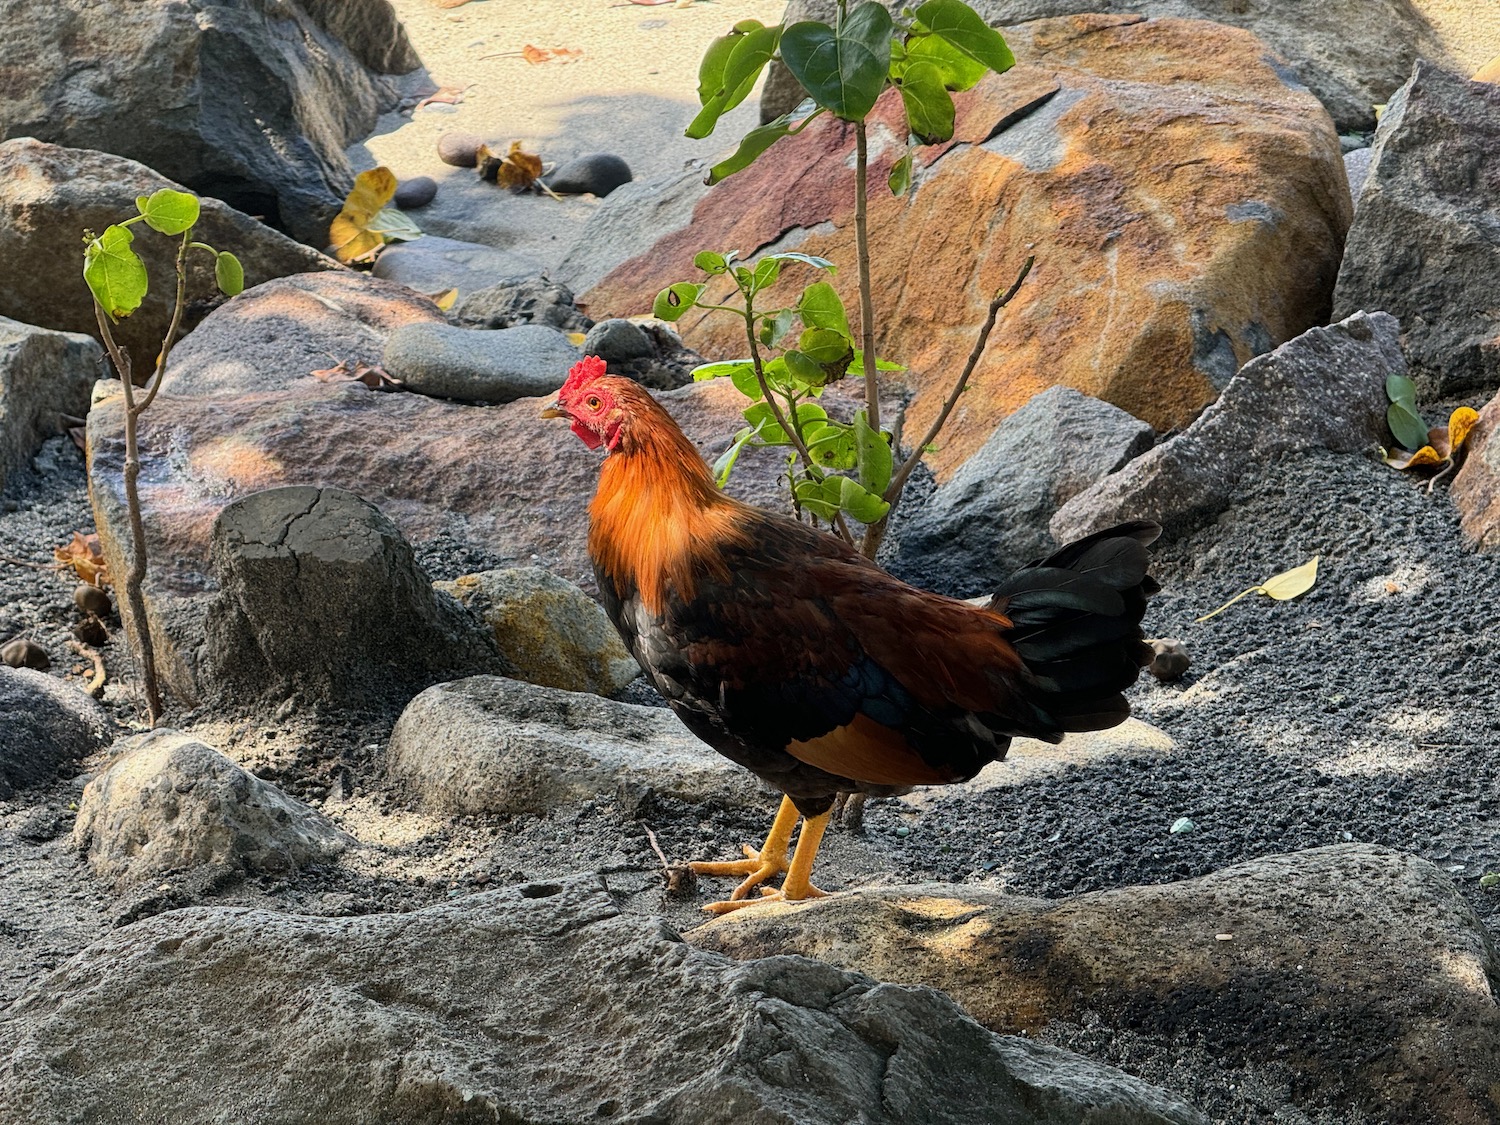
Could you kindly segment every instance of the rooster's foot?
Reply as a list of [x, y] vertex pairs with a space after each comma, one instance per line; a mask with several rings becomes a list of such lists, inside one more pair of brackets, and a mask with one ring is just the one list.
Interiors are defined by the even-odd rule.
[[829, 893], [809, 884], [800, 895], [790, 896], [784, 887], [778, 890], [763, 887], [760, 898], [732, 898], [727, 900], [706, 904], [703, 908], [706, 912], [716, 915], [722, 915], [748, 906], [779, 902], [794, 902], [817, 898], [827, 897]]

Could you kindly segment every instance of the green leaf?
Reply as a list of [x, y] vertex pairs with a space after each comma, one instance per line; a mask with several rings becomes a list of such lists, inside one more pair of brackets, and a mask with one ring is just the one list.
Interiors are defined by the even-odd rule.
[[892, 18], [883, 4], [867, 0], [851, 8], [836, 30], [823, 23], [811, 21], [796, 23], [784, 30], [780, 46], [782, 61], [816, 102], [846, 120], [862, 120], [873, 107], [886, 82], [891, 54]]
[[748, 167], [778, 140], [792, 132], [793, 124], [790, 115], [783, 116], [758, 127], [745, 134], [734, 153], [711, 167], [704, 181], [706, 185], [711, 186]]
[[800, 479], [794, 486], [794, 493], [803, 508], [818, 517], [831, 522], [839, 511], [836, 500], [831, 499], [824, 486], [828, 481], [820, 482]]
[[759, 382], [755, 372], [753, 364], [746, 364], [744, 368], [733, 372], [730, 377], [734, 387], [753, 402], [760, 401], [763, 397]]
[[1400, 374], [1392, 374], [1387, 376], [1386, 385], [1386, 393], [1391, 403], [1405, 403], [1415, 414], [1416, 410], [1416, 384], [1409, 378]]
[[799, 338], [798, 348], [819, 364], [825, 366], [842, 362], [846, 367], [853, 354], [850, 342], [846, 335], [834, 329], [810, 328], [803, 332]]
[[782, 426], [775, 421], [775, 415], [770, 405], [765, 401], [755, 403], [742, 412], [744, 417], [757, 431], [757, 440], [761, 445], [788, 445], [792, 443]]
[[973, 88], [990, 69], [969, 56], [938, 36], [919, 32], [908, 39], [905, 66], [920, 61], [936, 66], [946, 89], [954, 91], [963, 91]]
[[900, 196], [905, 195], [910, 188], [913, 163], [913, 154], [908, 150], [893, 166], [888, 176], [888, 186], [893, 195]]
[[[729, 33], [715, 39], [710, 45], [700, 62], [698, 93], [701, 106], [705, 106], [724, 88], [724, 75], [728, 60], [744, 33], [736, 28]], [[747, 30], [754, 30], [762, 25], [757, 20], [756, 27]]]
[[659, 293], [653, 304], [653, 316], [664, 321], [673, 322], [679, 319], [695, 305], [705, 286], [701, 284], [684, 282], [673, 284]]
[[216, 284], [220, 291], [227, 296], [236, 296], [244, 290], [244, 273], [242, 265], [234, 254], [227, 252], [217, 252], [215, 260], [215, 274]]
[[761, 71], [775, 54], [783, 33], [780, 26], [766, 28], [762, 25], [738, 37], [730, 53], [726, 57], [719, 90], [703, 102], [703, 108], [690, 124], [686, 132], [687, 137], [700, 139], [711, 134], [721, 116], [741, 103], [750, 92]]
[[88, 243], [85, 250], [84, 278], [94, 298], [113, 321], [129, 315], [139, 307], [147, 292], [148, 278], [145, 265], [131, 247], [134, 234], [125, 226], [111, 225], [99, 236]]
[[748, 360], [714, 362], [701, 365], [693, 369], [692, 376], [694, 381], [705, 381], [727, 376], [732, 377], [738, 372], [742, 370], [750, 371], [753, 377], [753, 364]]
[[854, 469], [857, 463], [856, 440], [850, 428], [840, 423], [822, 423], [805, 427], [804, 436], [813, 461], [825, 470], [843, 470]]
[[837, 501], [840, 508], [861, 523], [872, 524], [884, 517], [890, 511], [890, 505], [849, 477], [828, 477], [824, 483], [825, 487], [834, 486], [838, 491]]
[[724, 255], [711, 251], [703, 251], [696, 254], [693, 260], [695, 267], [708, 274], [717, 275], [726, 272], [728, 267]]
[[758, 292], [775, 284], [781, 269], [781, 260], [772, 256], [764, 258], [755, 265], [752, 277], [752, 292]]
[[808, 328], [822, 328], [837, 332], [846, 337], [852, 337], [844, 305], [833, 287], [826, 282], [818, 281], [807, 287], [799, 299], [796, 311], [802, 322]]
[[795, 319], [795, 310], [784, 308], [757, 315], [760, 322], [759, 338], [766, 346], [779, 346], [792, 327]]
[[741, 453], [747, 444], [759, 434], [760, 426], [742, 428], [737, 434], [732, 444], [714, 463], [712, 467], [717, 486], [722, 490], [726, 485]]
[[163, 188], [146, 197], [138, 197], [136, 202], [139, 210], [148, 225], [162, 234], [177, 235], [189, 230], [198, 220], [200, 212], [199, 200], [192, 194]]
[[1014, 56], [1000, 33], [990, 26], [971, 8], [960, 0], [929, 0], [916, 9], [914, 16], [919, 24], [966, 55], [997, 73], [1002, 73], [1015, 65]]
[[827, 380], [825, 369], [811, 357], [798, 350], [788, 350], [782, 357], [792, 378], [806, 387], [822, 386]]
[[870, 427], [864, 409], [855, 413], [853, 426], [858, 458], [857, 465], [860, 481], [867, 490], [876, 495], [883, 494], [889, 485], [893, 472], [893, 453], [885, 434]]
[[384, 243], [410, 241], [423, 237], [423, 233], [414, 221], [397, 208], [385, 207], [378, 211], [367, 224], [367, 229], [381, 237]]
[[[877, 357], [876, 362], [876, 370], [888, 372], [903, 371], [908, 369], [903, 365]], [[851, 369], [854, 373], [862, 375], [864, 370], [863, 352], [856, 348], [851, 364]]]
[[906, 68], [899, 87], [911, 133], [923, 144], [936, 144], [951, 139], [954, 131], [955, 113], [953, 102], [937, 66], [927, 62], [914, 62]]
[[1392, 403], [1388, 409], [1388, 423], [1393, 434], [1403, 447], [1409, 450], [1419, 449], [1428, 442], [1428, 428], [1420, 416], [1404, 401]]

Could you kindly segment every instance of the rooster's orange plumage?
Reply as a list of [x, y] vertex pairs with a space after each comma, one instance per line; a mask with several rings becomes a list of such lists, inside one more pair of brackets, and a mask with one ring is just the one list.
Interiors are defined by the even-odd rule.
[[[695, 735], [787, 794], [767, 841], [738, 862], [693, 864], [701, 874], [744, 876], [729, 901], [708, 907], [716, 912], [747, 904], [750, 890], [785, 870], [783, 889], [767, 897], [797, 899], [821, 893], [810, 882], [811, 863], [838, 792], [885, 794], [965, 780], [1005, 753], [1013, 736], [1058, 740], [1064, 732], [1112, 727], [1129, 714], [1122, 694], [1150, 658], [1138, 625], [1155, 584], [1148, 576], [1146, 548], [1160, 529], [1140, 521], [1080, 540], [1017, 572], [983, 608], [915, 589], [890, 576], [834, 536], [732, 499], [719, 491], [705, 462], [668, 413], [637, 383], [606, 375], [604, 362], [590, 356], [573, 368], [549, 416], [565, 417], [586, 445], [607, 450], [590, 516], [589, 548], [605, 608], [652, 683]], [[799, 815], [807, 819], [789, 864], [789, 843]]]

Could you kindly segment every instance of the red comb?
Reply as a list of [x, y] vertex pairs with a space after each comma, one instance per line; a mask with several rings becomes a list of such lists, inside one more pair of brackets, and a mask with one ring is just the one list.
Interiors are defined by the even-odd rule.
[[559, 392], [559, 396], [567, 396], [576, 392], [606, 373], [607, 366], [605, 361], [597, 356], [586, 356], [572, 367], [565, 382]]

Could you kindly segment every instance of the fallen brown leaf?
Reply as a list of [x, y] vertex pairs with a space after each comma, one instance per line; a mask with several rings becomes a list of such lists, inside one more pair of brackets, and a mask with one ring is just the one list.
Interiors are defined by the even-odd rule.
[[80, 580], [91, 585], [98, 586], [110, 581], [99, 538], [96, 533], [84, 533], [75, 531], [70, 542], [53, 550], [54, 559], [60, 564], [58, 570], [72, 569]]
[[380, 366], [357, 361], [351, 365], [347, 359], [330, 368], [311, 371], [311, 375], [325, 382], [358, 382], [372, 390], [383, 391], [396, 391], [404, 388], [402, 381], [391, 376]]

